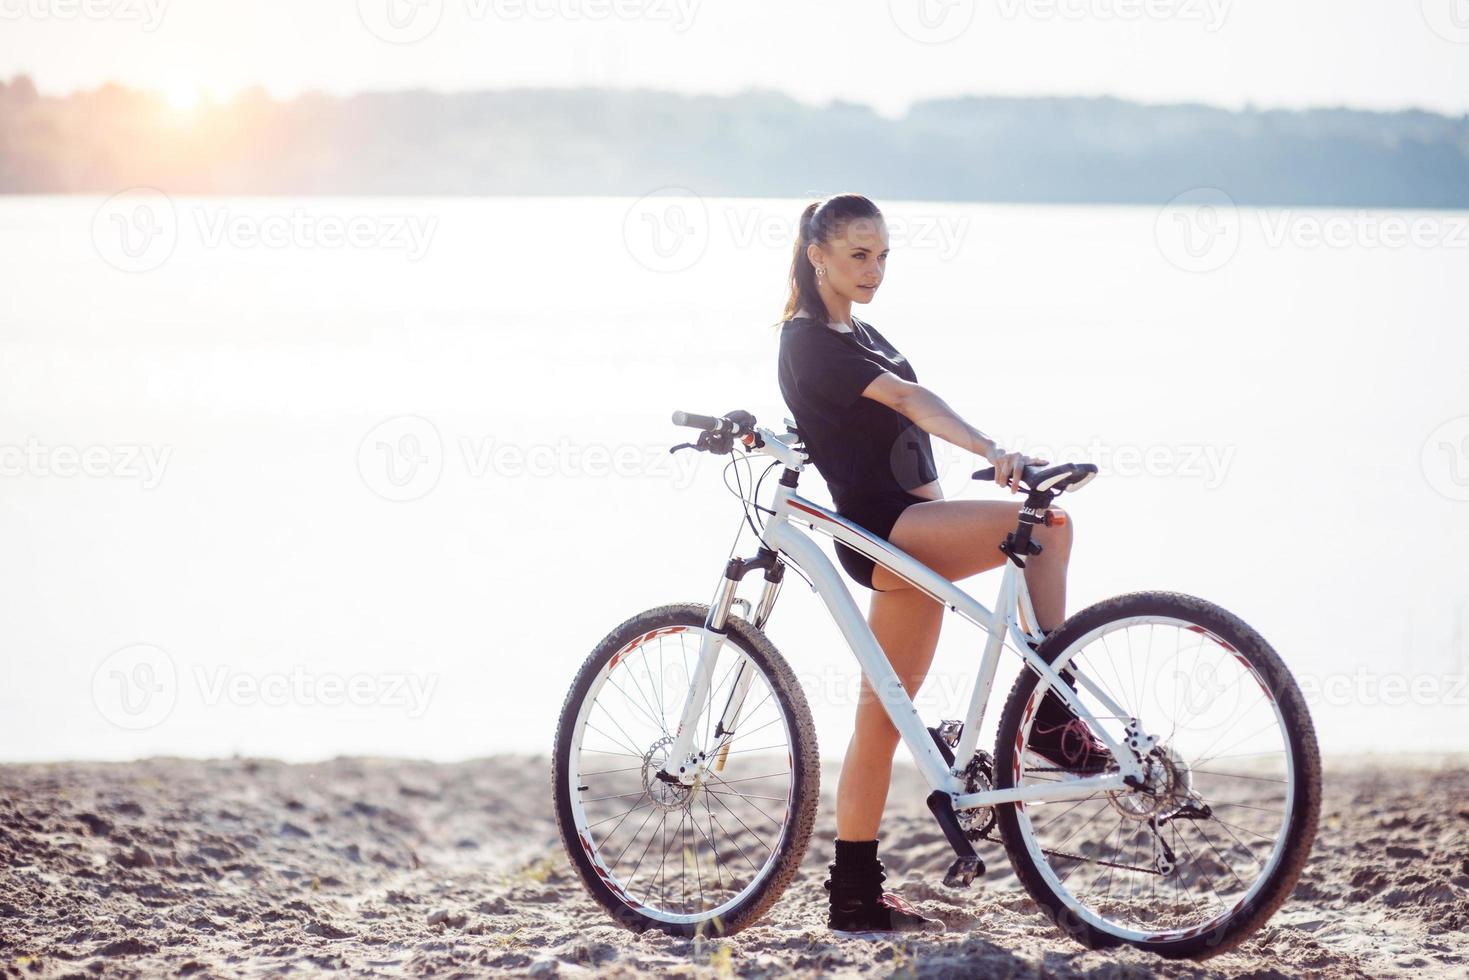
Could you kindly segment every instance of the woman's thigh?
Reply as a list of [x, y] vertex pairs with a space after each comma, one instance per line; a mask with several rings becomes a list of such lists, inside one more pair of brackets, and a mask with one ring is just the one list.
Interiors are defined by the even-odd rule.
[[[902, 512], [888, 537], [889, 541], [951, 581], [957, 581], [1001, 565], [1006, 559], [998, 546], [1009, 532], [1014, 531], [1018, 520], [1020, 502], [974, 500], [935, 500], [909, 506]], [[879, 564], [873, 570], [873, 585], [879, 591], [910, 588], [909, 584]], [[1044, 546], [1050, 527], [1038, 526], [1034, 533], [1036, 540]]]

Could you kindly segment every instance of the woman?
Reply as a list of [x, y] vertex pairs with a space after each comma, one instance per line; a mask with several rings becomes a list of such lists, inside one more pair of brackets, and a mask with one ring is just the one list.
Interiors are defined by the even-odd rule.
[[[780, 342], [779, 383], [814, 464], [827, 483], [837, 511], [955, 582], [996, 566], [1005, 559], [997, 546], [1017, 524], [1018, 502], [942, 499], [929, 434], [976, 454], [996, 467], [995, 483], [1015, 493], [1025, 464], [1046, 462], [1004, 450], [920, 383], [911, 364], [876, 328], [852, 315], [853, 304], [868, 304], [884, 279], [889, 237], [880, 210], [866, 197], [846, 193], [809, 205], [802, 214]], [[942, 929], [883, 889], [877, 837], [899, 736], [864, 676], [853, 734], [843, 762], [837, 793], [837, 836], [830, 880], [830, 927], [842, 931]], [[873, 592], [867, 621], [911, 698], [921, 685], [935, 653], [944, 607], [887, 570], [837, 541], [838, 558], [850, 577]], [[1025, 572], [1040, 630], [1048, 633], [1064, 620], [1066, 570], [1073, 536], [1070, 520], [1034, 529], [1043, 553], [1027, 561]], [[1076, 770], [1093, 771], [1103, 764], [1105, 750], [1053, 695], [1042, 701], [1030, 748]]]

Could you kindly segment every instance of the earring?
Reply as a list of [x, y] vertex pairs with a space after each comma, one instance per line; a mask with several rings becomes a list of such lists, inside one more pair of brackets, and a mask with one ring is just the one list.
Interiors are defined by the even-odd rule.
[[816, 271], [816, 275], [818, 279], [824, 278], [825, 272], [824, 267], [817, 267]]

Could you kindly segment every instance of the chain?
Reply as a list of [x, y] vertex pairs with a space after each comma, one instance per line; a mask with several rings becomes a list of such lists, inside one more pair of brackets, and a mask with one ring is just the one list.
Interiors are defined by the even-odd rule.
[[[1041, 852], [1050, 857], [1056, 857], [1125, 870], [1137, 871], [1162, 877], [1165, 875], [1155, 869], [1123, 864], [1107, 861], [1087, 858], [1083, 856], [1053, 849], [1041, 848]], [[1003, 845], [1003, 841], [992, 836], [986, 835], [977, 840]]]
[[[1137, 871], [1162, 877], [1162, 873], [1154, 869], [1089, 858], [1068, 852], [1041, 847], [1041, 852], [1049, 857], [1056, 857], [1125, 870]], [[1059, 767], [1034, 767], [1026, 766], [1026, 773], [1052, 772], [1077, 774], [1078, 770]], [[976, 839], [983, 841], [1004, 845], [1002, 840], [987, 834]], [[1119, 771], [1115, 769], [1099, 770], [1094, 774]]]

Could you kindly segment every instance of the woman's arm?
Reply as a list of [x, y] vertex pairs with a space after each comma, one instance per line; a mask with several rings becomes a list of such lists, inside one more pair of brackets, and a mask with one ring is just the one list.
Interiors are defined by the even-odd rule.
[[989, 436], [965, 421], [935, 393], [919, 384], [909, 382], [890, 372], [884, 372], [872, 381], [862, 394], [897, 411], [925, 431], [984, 458], [996, 467], [995, 483], [1009, 487], [1013, 493], [1018, 489], [1018, 480], [1026, 464], [1046, 461], [1031, 459], [1020, 453], [1007, 453]]

